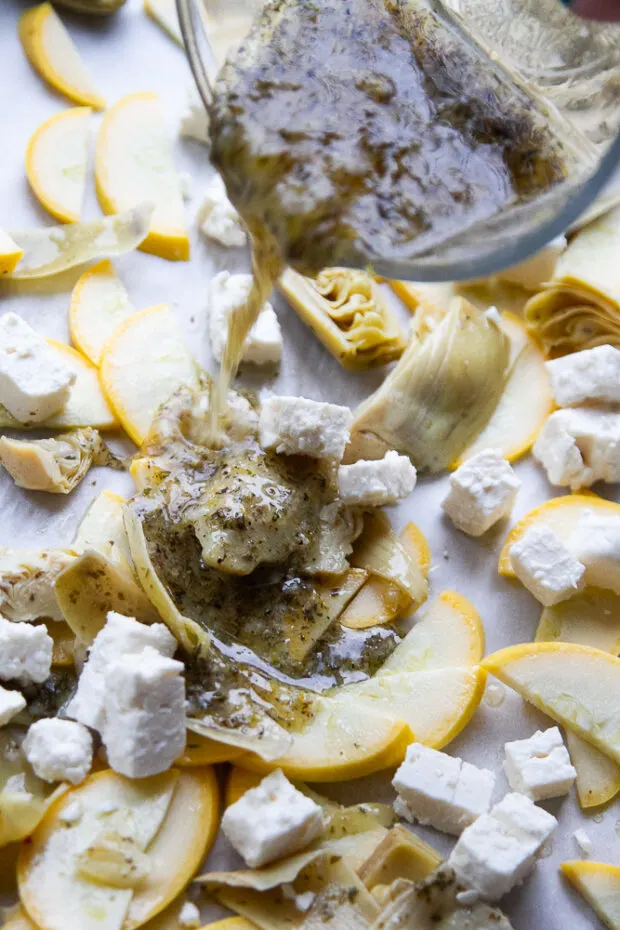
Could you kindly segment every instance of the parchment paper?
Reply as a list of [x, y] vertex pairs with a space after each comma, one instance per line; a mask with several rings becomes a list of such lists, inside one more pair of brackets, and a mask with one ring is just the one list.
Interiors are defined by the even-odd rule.
[[[120, 14], [108, 21], [97, 22], [66, 15], [65, 20], [109, 103], [130, 92], [155, 89], [162, 97], [174, 134], [178, 168], [192, 175], [192, 198], [186, 209], [192, 230], [192, 262], [172, 263], [139, 252], [114, 262], [137, 309], [168, 301], [181, 323], [191, 348], [201, 363], [213, 370], [205, 328], [205, 295], [208, 279], [219, 270], [246, 270], [248, 258], [238, 251], [221, 249], [198, 236], [195, 218], [210, 170], [206, 148], [192, 142], [176, 140], [176, 125], [192, 79], [182, 51], [144, 14], [141, 0], [130, 0]], [[508, 526], [502, 525], [481, 541], [468, 540], [441, 517], [440, 503], [446, 492], [446, 477], [420, 481], [411, 499], [391, 512], [396, 527], [414, 519], [427, 536], [433, 553], [432, 596], [449, 587], [469, 596], [484, 620], [488, 651], [533, 638], [541, 608], [522, 587], [497, 577], [496, 556]], [[0, 228], [16, 229], [53, 222], [34, 200], [25, 180], [24, 155], [29, 137], [42, 121], [70, 104], [48, 88], [30, 68], [17, 37], [17, 16], [30, 4], [0, 0]], [[583, 857], [572, 835], [577, 828], [585, 828], [593, 842], [592, 858], [620, 864], [620, 803], [586, 816], [579, 811], [574, 789], [569, 797], [545, 804], [559, 819], [559, 826], [546, 854], [524, 885], [501, 902], [517, 930], [583, 930], [597, 926], [594, 914], [562, 880], [557, 867], [563, 860]], [[69, 498], [17, 490], [5, 474], [0, 474], [0, 542], [17, 546], [66, 545], [72, 540], [79, 518], [94, 495], [106, 487], [130, 494], [133, 482], [124, 474], [96, 468]], [[344, 372], [280, 298], [275, 299], [286, 342], [282, 370], [267, 386], [278, 391], [355, 406], [384, 377], [381, 371], [362, 376]], [[450, 752], [497, 772], [497, 799], [508, 789], [501, 767], [504, 741], [530, 736], [536, 728], [550, 725], [549, 719], [523, 704], [520, 698], [506, 688], [504, 702], [495, 709], [483, 703], [466, 732], [448, 747]], [[67, 311], [77, 272], [26, 287], [0, 283], [0, 313], [15, 310], [46, 335], [68, 342]], [[523, 482], [514, 513], [515, 520], [555, 493], [535, 464], [527, 459], [515, 467]], [[394, 798], [388, 777], [384, 774], [345, 784], [319, 787], [325, 794], [345, 802]], [[207, 861], [210, 869], [230, 867], [236, 860], [221, 836]], [[424, 828], [419, 832], [446, 855], [452, 842], [446, 836]], [[84, 217], [94, 218], [100, 213], [90, 184]], [[206, 921], [224, 913], [207, 902], [202, 913]], [[408, 312], [399, 306], [404, 326], [409, 321]]]

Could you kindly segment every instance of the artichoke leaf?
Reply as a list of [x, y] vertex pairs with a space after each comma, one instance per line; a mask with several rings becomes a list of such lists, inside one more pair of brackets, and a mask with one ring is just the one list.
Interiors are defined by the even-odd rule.
[[433, 472], [447, 468], [484, 428], [495, 408], [504, 388], [509, 358], [509, 345], [506, 336], [495, 323], [463, 298], [453, 300], [450, 310], [437, 326], [420, 340], [413, 340], [397, 365], [377, 391], [358, 408], [352, 431], [352, 440], [347, 460], [363, 457], [381, 458], [391, 448], [407, 454], [418, 469]]
[[47, 550], [25, 549], [16, 549], [0, 547], [0, 613], [9, 620], [21, 622], [30, 622], [43, 618], [59, 622], [64, 619], [55, 591], [55, 582], [58, 575], [75, 560], [76, 554], [70, 550], [52, 549]]
[[353, 566], [364, 569], [374, 575], [396, 586], [405, 596], [409, 604], [414, 603], [419, 606], [427, 597], [428, 585], [411, 551], [406, 548], [392, 529], [388, 519], [381, 511], [364, 514], [364, 529], [355, 546], [351, 560]]

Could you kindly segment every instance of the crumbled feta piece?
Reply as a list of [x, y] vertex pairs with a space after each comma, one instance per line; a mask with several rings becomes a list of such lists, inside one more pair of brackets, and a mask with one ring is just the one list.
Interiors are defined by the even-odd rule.
[[186, 741], [184, 664], [162, 655], [152, 647], [146, 647], [140, 653], [125, 655], [110, 664], [107, 675], [106, 715], [102, 736], [112, 770], [131, 778], [143, 778], [166, 771], [184, 751]]
[[[224, 271], [216, 275], [211, 281], [209, 287], [209, 324], [211, 351], [216, 361], [221, 362], [228, 336], [228, 323], [230, 314], [241, 306], [245, 305], [252, 287], [253, 277], [248, 274], [234, 274]], [[242, 361], [257, 365], [280, 363], [282, 351], [282, 334], [276, 314], [271, 304], [266, 301], [256, 322], [244, 342]]]
[[572, 553], [585, 567], [585, 582], [587, 586], [609, 589], [620, 595], [620, 519], [600, 514], [591, 510], [583, 513], [581, 518], [568, 540], [567, 545]]
[[77, 799], [73, 801], [59, 813], [58, 818], [61, 822], [71, 825], [78, 823], [81, 819], [83, 814], [83, 804]]
[[44, 625], [34, 626], [30, 624], [9, 621], [0, 616], [0, 680], [7, 681], [14, 680], [24, 685], [44, 682], [50, 675], [53, 645], [53, 641]]
[[501, 316], [496, 306], [490, 306], [485, 312], [485, 316], [487, 320], [494, 323], [498, 328], [501, 327]]
[[539, 602], [546, 606], [551, 606], [569, 598], [582, 590], [585, 584], [585, 566], [576, 559], [568, 547], [545, 525], [532, 525], [510, 549], [510, 559], [513, 570], [522, 583]]
[[583, 854], [587, 857], [591, 854], [593, 847], [592, 841], [587, 833], [584, 829], [579, 829], [573, 832], [573, 837]]
[[503, 457], [499, 450], [486, 449], [464, 462], [450, 477], [450, 490], [442, 504], [443, 509], [457, 528], [469, 535], [476, 537], [485, 533], [497, 522], [511, 513], [521, 483], [511, 466]]
[[574, 490], [591, 485], [597, 481], [620, 482], [620, 413], [588, 408], [567, 408], [550, 414], [533, 447], [533, 455], [543, 466], [552, 485], [567, 486]]
[[10, 312], [0, 317], [0, 402], [16, 420], [22, 423], [40, 423], [62, 408], [67, 400], [76, 376], [59, 359], [42, 336], [37, 333], [17, 314]]
[[509, 793], [487, 813], [479, 817], [463, 831], [448, 860], [448, 864], [453, 867], [460, 881], [490, 902], [495, 902], [523, 880], [535, 863], [537, 854], [557, 824], [557, 819], [543, 809], [538, 807], [527, 796], [517, 793]]
[[209, 130], [209, 118], [205, 107], [201, 99], [193, 89], [189, 90], [185, 108], [181, 114], [179, 124], [179, 136], [186, 138], [190, 138], [204, 144], [209, 144], [210, 139]]
[[177, 642], [164, 624], [147, 625], [139, 622], [134, 618], [124, 616], [114, 612], [109, 612], [105, 626], [96, 637], [89, 651], [88, 658], [80, 676], [76, 693], [66, 708], [67, 715], [94, 729], [101, 731], [104, 724], [110, 683], [108, 679], [109, 666], [121, 656], [140, 654], [146, 647], [152, 647], [165, 657], [172, 657], [177, 648]]
[[339, 496], [344, 503], [350, 505], [360, 505], [377, 507], [394, 504], [400, 499], [407, 497], [415, 488], [417, 473], [409, 458], [392, 450], [386, 453], [383, 459], [374, 461], [361, 460], [350, 465], [341, 465], [338, 469], [338, 480]]
[[31, 725], [22, 744], [24, 754], [37, 776], [47, 782], [66, 781], [77, 785], [84, 780], [91, 768], [93, 748], [91, 735], [86, 727], [73, 721], [56, 718], [40, 719]]
[[192, 902], [186, 901], [181, 908], [179, 915], [179, 923], [181, 927], [195, 928], [199, 928], [202, 923], [199, 908]]
[[179, 174], [179, 180], [182, 196], [184, 201], [190, 201], [192, 197], [192, 175], [188, 172], [183, 172]]
[[246, 230], [238, 213], [228, 198], [225, 185], [220, 175], [215, 175], [207, 186], [202, 206], [199, 212], [200, 231], [207, 237], [214, 240], [227, 247], [242, 247], [246, 244], [247, 238]]
[[602, 345], [591, 349], [569, 354], [563, 357], [549, 361], [546, 365], [555, 402], [560, 407], [571, 407], [594, 402], [606, 404], [620, 404], [620, 350], [609, 345]]
[[316, 898], [316, 894], [309, 891], [298, 895], [292, 884], [285, 883], [280, 887], [284, 898], [293, 902], [297, 910], [303, 913], [307, 912], [312, 906]]
[[277, 770], [262, 780], [258, 786], [245, 792], [239, 800], [227, 808], [222, 819], [222, 829], [233, 846], [253, 869], [303, 849], [322, 834], [324, 827], [321, 807], [293, 786], [284, 775], [281, 770]]
[[397, 771], [392, 783], [398, 793], [400, 802], [396, 812], [406, 812], [406, 819], [426, 825], [430, 824], [438, 830], [457, 835], [478, 817], [489, 810], [496, 777], [490, 770], [478, 768], [460, 759], [429, 748], [414, 742], [408, 747], [405, 759]]
[[543, 731], [538, 731], [530, 738], [505, 743], [504, 769], [510, 785], [513, 790], [526, 795], [533, 801], [539, 801], [567, 794], [576, 778], [576, 769], [572, 766], [569, 754], [564, 744], [560, 731], [556, 726]]
[[342, 460], [345, 448], [350, 438], [350, 431], [353, 421], [353, 416], [350, 408], [293, 396], [273, 396], [264, 400], [260, 413], [259, 424], [261, 446], [266, 450], [272, 450], [281, 454], [294, 455], [299, 454], [319, 458], [330, 458], [338, 461]]
[[26, 708], [26, 701], [22, 694], [16, 690], [9, 690], [0, 686], [0, 728], [9, 723], [14, 717]]
[[478, 902], [479, 898], [478, 892], [471, 889], [468, 890], [457, 892], [456, 896], [456, 900], [459, 905], [463, 907], [470, 907], [474, 905]]

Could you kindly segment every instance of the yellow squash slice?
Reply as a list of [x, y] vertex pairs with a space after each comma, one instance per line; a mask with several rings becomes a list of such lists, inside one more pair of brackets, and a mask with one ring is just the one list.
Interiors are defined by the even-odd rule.
[[600, 806], [607, 803], [620, 792], [620, 766], [597, 749], [570, 730], [566, 730], [566, 739], [571, 761], [577, 772], [576, 785], [580, 806], [585, 809]]
[[190, 245], [184, 215], [184, 208], [180, 175], [175, 171], [164, 116], [158, 96], [153, 93], [138, 93], [125, 96], [106, 112], [97, 139], [95, 162], [95, 181], [100, 205], [105, 213], [113, 214], [130, 209], [144, 201], [152, 202], [155, 207], [148, 236], [140, 245], [141, 250], [172, 260], [189, 260]]
[[88, 269], [78, 280], [72, 292], [69, 314], [69, 326], [72, 342], [94, 365], [99, 366], [104, 347], [118, 326], [135, 312], [125, 288], [116, 273], [110, 260], [105, 260]]
[[0, 229], [0, 278], [12, 273], [23, 256], [23, 249], [17, 245], [17, 244], [8, 233]]
[[562, 863], [561, 868], [563, 874], [580, 893], [591, 906], [606, 926], [612, 930], [620, 930], [620, 866], [590, 861], [575, 860]]
[[544, 353], [534, 338], [528, 334], [520, 320], [511, 314], [503, 314], [502, 319], [502, 328], [511, 341], [513, 358], [503, 392], [489, 421], [473, 443], [456, 461], [457, 466], [487, 448], [499, 449], [508, 461], [513, 462], [529, 451], [553, 408], [553, 400], [545, 364]]
[[62, 111], [44, 122], [30, 139], [26, 153], [26, 174], [32, 190], [44, 208], [55, 218], [63, 223], [77, 222], [80, 218], [85, 188], [86, 178], [91, 111], [90, 107], [79, 107]]
[[[536, 642], [571, 642], [604, 650], [616, 655], [620, 655], [620, 597], [612, 591], [588, 587], [584, 592], [564, 602], [543, 610], [536, 635]], [[577, 772], [576, 784], [579, 801], [582, 808], [588, 808], [606, 803], [620, 791], [620, 766], [569, 730], [566, 734], [571, 760]]]
[[61, 20], [50, 2], [45, 2], [29, 10], [21, 16], [19, 27], [20, 38], [25, 52], [32, 65], [48, 83], [71, 100], [79, 104], [100, 110], [105, 108], [105, 99], [100, 95], [86, 66]]
[[500, 554], [498, 569], [500, 575], [508, 577], [516, 577], [510, 562], [510, 550], [513, 544], [521, 538], [530, 526], [538, 524], [547, 526], [566, 542], [586, 511], [594, 511], [600, 515], [620, 516], [620, 505], [599, 497], [592, 492], [561, 496], [550, 500], [532, 510], [512, 528], [507, 537]]
[[48, 227], [10, 234], [23, 253], [16, 270], [9, 276], [13, 279], [22, 280], [52, 276], [73, 267], [107, 256], [121, 255], [138, 247], [147, 235], [153, 208], [150, 204], [143, 203], [118, 215], [89, 222], [83, 222], [54, 227]]
[[136, 444], [142, 444], [158, 408], [182, 385], [197, 386], [198, 367], [183, 343], [177, 323], [167, 305], [158, 305], [134, 314], [117, 328], [105, 347], [101, 360], [100, 377], [105, 392], [121, 423]]
[[620, 764], [620, 659], [600, 650], [575, 644], [555, 643], [527, 643], [506, 648], [487, 657], [482, 663], [482, 667], [516, 691], [525, 699], [564, 726], [572, 730], [614, 761]]
[[[29, 916], [41, 930], [133, 930], [157, 915], [184, 889], [213, 842], [217, 830], [219, 805], [216, 780], [212, 768], [182, 772], [174, 771], [135, 782], [108, 771], [93, 774], [78, 788], [69, 793], [52, 807], [28, 843], [22, 847], [18, 865], [20, 899]], [[99, 820], [104, 831], [116, 831], [131, 839], [146, 853], [149, 869], [144, 881], [135, 889], [120, 889], [83, 879], [76, 869], [77, 858], [93, 836], [97, 836]], [[82, 815], [76, 824], [68, 825], [61, 820], [62, 811], [78, 799], [82, 805]], [[102, 808], [114, 808], [108, 813], [101, 813]]]
[[232, 761], [238, 758], [243, 754], [243, 750], [199, 735], [188, 730], [187, 735], [186, 747], [184, 753], [175, 764], [181, 767], [197, 767]]
[[[67, 402], [60, 412], [55, 414], [36, 426], [63, 430], [82, 427], [91, 427], [101, 430], [110, 430], [118, 427], [118, 422], [102, 391], [99, 381], [97, 370], [85, 357], [69, 346], [52, 340], [47, 340], [49, 344], [60, 357], [63, 363], [77, 376], [71, 390]], [[17, 422], [4, 408], [0, 406], [0, 427], [8, 427], [16, 429], [24, 429], [24, 425]]]
[[163, 29], [165, 33], [182, 47], [184, 46], [177, 13], [175, 0], [144, 0], [144, 7], [145, 11], [151, 18], [158, 25]]
[[406, 342], [395, 317], [382, 295], [378, 284], [368, 273], [358, 270], [336, 268], [323, 270], [315, 279], [305, 277], [290, 269], [286, 269], [279, 282], [279, 287], [289, 302], [329, 352], [348, 370], [357, 370], [374, 367], [398, 359], [406, 348]]

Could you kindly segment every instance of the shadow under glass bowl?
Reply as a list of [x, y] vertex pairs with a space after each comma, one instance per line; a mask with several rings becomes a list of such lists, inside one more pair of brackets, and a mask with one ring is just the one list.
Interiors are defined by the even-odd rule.
[[[587, 155], [576, 172], [534, 200], [502, 212], [408, 261], [372, 261], [375, 271], [387, 278], [437, 282], [480, 278], [521, 262], [570, 227], [593, 203], [620, 163], [620, 26], [587, 22], [574, 16], [556, 0], [427, 0], [427, 5], [486, 52], [489, 61], [500, 59], [536, 97], [541, 98], [565, 125], [570, 136]], [[263, 0], [176, 0], [181, 28], [191, 68], [205, 107], [211, 98], [213, 81], [226, 53], [241, 42]]]

